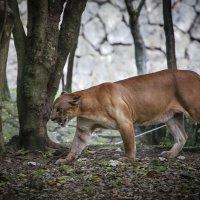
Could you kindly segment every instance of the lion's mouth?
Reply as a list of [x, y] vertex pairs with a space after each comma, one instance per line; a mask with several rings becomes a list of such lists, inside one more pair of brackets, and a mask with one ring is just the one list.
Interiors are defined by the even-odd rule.
[[66, 123], [66, 119], [64, 120], [56, 122], [61, 126], [64, 127]]
[[65, 125], [73, 118], [68, 116], [67, 117], [56, 122], [60, 125], [60, 126], [65, 127]]

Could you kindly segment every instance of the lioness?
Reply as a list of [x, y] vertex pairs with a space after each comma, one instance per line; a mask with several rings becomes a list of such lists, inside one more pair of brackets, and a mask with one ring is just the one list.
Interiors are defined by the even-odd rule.
[[65, 159], [61, 159], [57, 160], [57, 163], [69, 163], [76, 159], [87, 145], [91, 134], [95, 128], [99, 127], [119, 130], [123, 141], [125, 151], [125, 155], [124, 159], [128, 159], [135, 160], [136, 152], [134, 128], [134, 125], [147, 125], [165, 123], [173, 136], [175, 141], [174, 146], [168, 151], [162, 152], [162, 156], [169, 158], [174, 158], [180, 152], [187, 140], [187, 135], [179, 120], [182, 113], [191, 117], [198, 122], [200, 122], [200, 76], [194, 72], [183, 70], [164, 70], [158, 72], [130, 78], [112, 83], [105, 83], [80, 91], [68, 94], [64, 94], [57, 98], [54, 103], [51, 118], [54, 121], [63, 126], [73, 118], [77, 116], [77, 127], [70, 152]]

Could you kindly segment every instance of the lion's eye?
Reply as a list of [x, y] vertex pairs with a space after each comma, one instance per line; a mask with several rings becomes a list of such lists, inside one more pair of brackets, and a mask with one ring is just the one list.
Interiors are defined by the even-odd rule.
[[56, 109], [56, 112], [60, 112], [61, 110], [60, 106], [59, 108], [58, 106]]

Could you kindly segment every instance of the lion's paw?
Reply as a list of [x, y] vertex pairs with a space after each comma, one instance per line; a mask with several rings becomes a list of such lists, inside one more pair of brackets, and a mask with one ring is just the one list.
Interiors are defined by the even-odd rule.
[[68, 160], [64, 159], [58, 159], [55, 164], [59, 165], [68, 164], [70, 163]]
[[134, 162], [135, 160], [135, 158], [122, 157], [118, 159], [118, 161], [125, 162]]
[[161, 154], [162, 157], [170, 159], [175, 158], [177, 155], [177, 153], [173, 151], [163, 151]]

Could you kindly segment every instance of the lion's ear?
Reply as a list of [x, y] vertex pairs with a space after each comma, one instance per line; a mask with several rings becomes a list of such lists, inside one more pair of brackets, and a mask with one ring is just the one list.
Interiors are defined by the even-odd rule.
[[70, 105], [75, 106], [79, 104], [81, 96], [74, 96], [72, 100], [68, 101], [68, 102]]
[[62, 91], [61, 94], [62, 95], [67, 94], [67, 92], [66, 91]]

